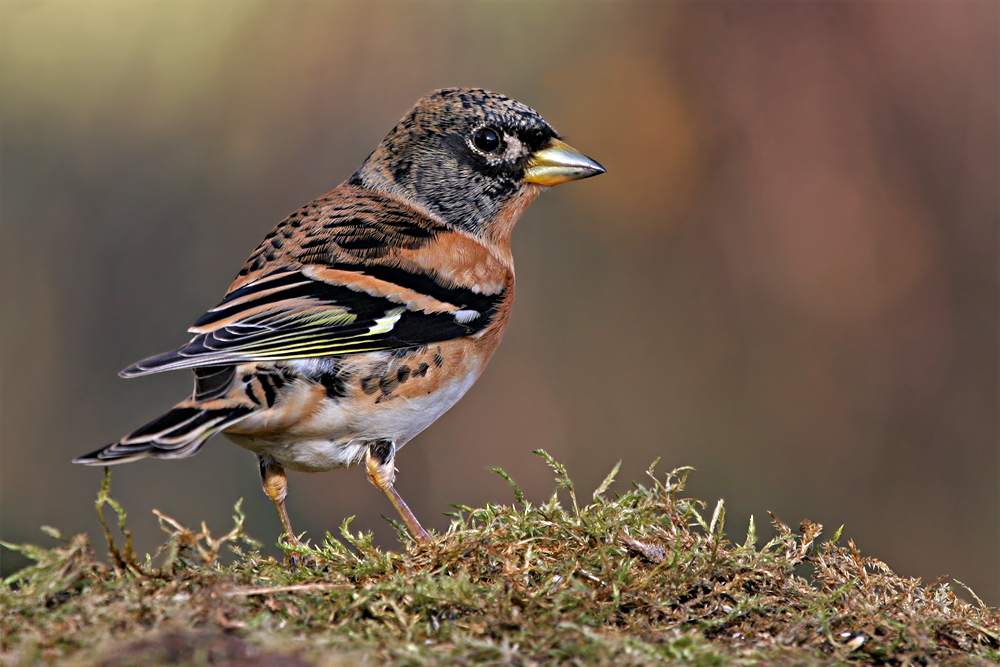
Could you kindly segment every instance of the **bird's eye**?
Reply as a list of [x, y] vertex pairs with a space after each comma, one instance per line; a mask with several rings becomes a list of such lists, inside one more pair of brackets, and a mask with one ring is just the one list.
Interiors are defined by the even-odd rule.
[[490, 127], [484, 127], [475, 131], [472, 138], [472, 142], [476, 148], [484, 153], [495, 153], [501, 146], [501, 140], [498, 132], [494, 129]]

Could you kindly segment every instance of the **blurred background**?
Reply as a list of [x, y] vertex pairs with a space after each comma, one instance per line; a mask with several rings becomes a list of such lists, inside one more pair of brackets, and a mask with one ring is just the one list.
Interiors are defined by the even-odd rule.
[[[709, 502], [725, 498], [731, 536], [742, 541], [751, 513], [762, 527], [770, 510], [792, 527], [808, 517], [844, 534], [903, 575], [961, 579], [992, 605], [1000, 604], [1000, 482], [998, 360], [998, 82], [1000, 5], [991, 2], [851, 3], [649, 3], [9, 2], [0, 5], [2, 259], [2, 375], [0, 427], [3, 540], [53, 544], [37, 527], [88, 532], [103, 552], [93, 502], [102, 472], [69, 463], [156, 416], [191, 390], [186, 372], [125, 381], [115, 373], [139, 358], [183, 344], [186, 327], [218, 301], [256, 243], [285, 215], [346, 179], [418, 97], [440, 86], [478, 86], [502, 92], [538, 109], [573, 145], [607, 166], [608, 175], [548, 192], [527, 211], [514, 234], [519, 296], [511, 327], [489, 370], [461, 403], [400, 453], [398, 488], [427, 526], [443, 530], [450, 504], [512, 503], [509, 486], [488, 469], [503, 466], [535, 502], [551, 495], [554, 476], [530, 451], [542, 447], [564, 461], [585, 498], [620, 458], [622, 488], [659, 456], [661, 470], [694, 465], [688, 492]], [[260, 487], [253, 455], [219, 437], [190, 460], [137, 462], [114, 470], [113, 493], [125, 504], [141, 552], [161, 544], [153, 507], [186, 523], [228, 530], [234, 502], [243, 496], [249, 533], [272, 547], [281, 527]], [[348, 516], [396, 549], [389, 502], [355, 470], [290, 477], [289, 507], [294, 527], [316, 540]], [[4, 551], [6, 572], [21, 561]]]

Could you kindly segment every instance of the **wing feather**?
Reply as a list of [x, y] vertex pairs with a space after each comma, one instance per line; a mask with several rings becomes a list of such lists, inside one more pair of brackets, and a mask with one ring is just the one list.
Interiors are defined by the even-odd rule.
[[504, 295], [503, 291], [487, 295], [468, 289], [444, 285], [432, 275], [409, 272], [399, 268], [373, 268], [340, 263], [333, 266], [310, 266], [278, 269], [232, 291], [221, 303], [207, 312], [189, 330], [195, 338], [177, 350], [147, 358], [122, 371], [123, 378], [170, 370], [251, 362], [327, 356], [418, 346], [473, 334], [487, 326]]

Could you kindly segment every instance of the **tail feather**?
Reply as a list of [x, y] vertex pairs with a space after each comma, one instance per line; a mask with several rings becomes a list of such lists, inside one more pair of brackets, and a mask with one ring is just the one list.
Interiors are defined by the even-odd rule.
[[205, 414], [187, 425], [182, 429], [176, 429], [167, 434], [158, 437], [154, 440], [162, 450], [171, 450], [185, 447], [189, 443], [194, 440], [204, 440], [217, 431], [214, 427], [230, 419], [228, 415], [219, 415]]
[[214, 434], [242, 420], [255, 411], [254, 407], [239, 405], [212, 408], [182, 403], [167, 413], [143, 426], [120, 440], [72, 461], [84, 465], [111, 465], [129, 462], [150, 456], [157, 458], [182, 458], [193, 455]]
[[[222, 409], [177, 408], [120, 440], [120, 444], [131, 445], [153, 442], [165, 448], [180, 445], [196, 437], [213, 426], [234, 417], [234, 411], [243, 410], [249, 411], [249, 408], [234, 407]], [[183, 412], [177, 419], [171, 419], [174, 413]]]
[[124, 444], [137, 444], [150, 441], [176, 430], [181, 430], [193, 420], [205, 414], [205, 411], [196, 407], [186, 407], [178, 406], [122, 438], [120, 442]]

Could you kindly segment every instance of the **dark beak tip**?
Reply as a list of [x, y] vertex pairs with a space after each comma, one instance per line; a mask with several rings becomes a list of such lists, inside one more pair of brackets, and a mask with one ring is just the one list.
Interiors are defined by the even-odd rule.
[[580, 175], [580, 179], [587, 179], [607, 173], [607, 169], [595, 161], [594, 160], [593, 165], [589, 165], [586, 169], [580, 171], [584, 172]]
[[594, 176], [606, 173], [607, 169], [601, 164], [588, 156], [584, 155], [582, 156], [586, 164], [585, 169], [594, 173], [590, 174]]

